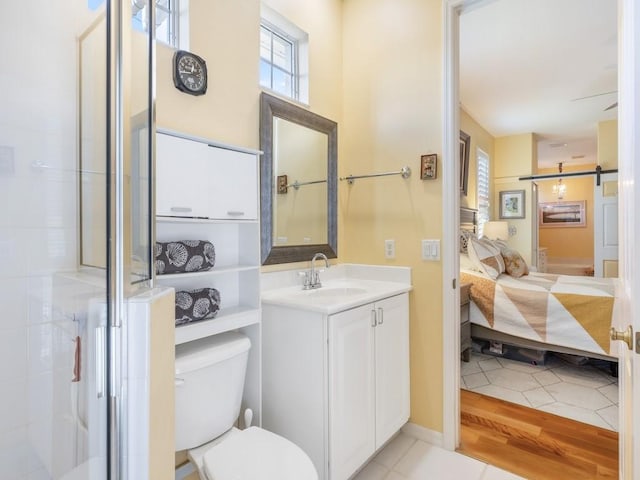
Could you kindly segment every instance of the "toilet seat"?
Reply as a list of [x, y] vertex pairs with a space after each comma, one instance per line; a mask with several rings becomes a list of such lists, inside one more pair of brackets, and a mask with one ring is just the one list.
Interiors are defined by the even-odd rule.
[[202, 459], [202, 469], [209, 480], [318, 480], [317, 473], [309, 457], [296, 445], [283, 437], [257, 427], [251, 427], [230, 436], [207, 450]]

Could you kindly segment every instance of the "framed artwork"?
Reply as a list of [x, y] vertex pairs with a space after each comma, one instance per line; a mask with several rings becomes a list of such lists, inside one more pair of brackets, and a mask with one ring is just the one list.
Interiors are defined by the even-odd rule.
[[460, 131], [459, 141], [460, 153], [460, 189], [461, 193], [465, 196], [467, 195], [468, 187], [469, 162], [470, 140], [470, 136], [461, 130]]
[[521, 219], [525, 218], [525, 190], [513, 190], [511, 191], [501, 191], [499, 194], [500, 203], [499, 208], [499, 219]]
[[539, 227], [582, 227], [586, 226], [586, 200], [580, 201], [568, 201], [541, 203], [538, 205], [539, 219]]
[[434, 179], [437, 177], [437, 154], [429, 154], [421, 156], [421, 180]]

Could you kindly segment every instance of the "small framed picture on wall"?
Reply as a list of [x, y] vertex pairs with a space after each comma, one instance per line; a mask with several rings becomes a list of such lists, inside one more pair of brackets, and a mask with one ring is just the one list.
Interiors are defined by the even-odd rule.
[[437, 154], [429, 154], [421, 156], [421, 179], [423, 180], [436, 179], [437, 175]]
[[499, 219], [521, 219], [525, 218], [525, 190], [513, 190], [511, 191], [501, 191], [499, 194], [500, 203], [499, 208]]

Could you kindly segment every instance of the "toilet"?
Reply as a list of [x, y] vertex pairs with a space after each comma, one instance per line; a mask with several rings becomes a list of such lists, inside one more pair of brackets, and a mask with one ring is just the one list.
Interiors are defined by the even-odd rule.
[[318, 475], [310, 459], [302, 449], [287, 439], [258, 427], [250, 427], [240, 431], [234, 425], [239, 417], [248, 356], [251, 343], [247, 337], [237, 332], [227, 332], [176, 346], [175, 371], [176, 412], [175, 419], [176, 451], [187, 450], [189, 458], [196, 467], [201, 480], [318, 480]]

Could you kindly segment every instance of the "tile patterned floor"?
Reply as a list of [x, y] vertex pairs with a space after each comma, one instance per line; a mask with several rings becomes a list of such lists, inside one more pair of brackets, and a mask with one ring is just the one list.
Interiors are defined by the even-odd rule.
[[605, 368], [597, 368], [593, 366], [575, 366], [551, 354], [544, 365], [534, 365], [473, 352], [470, 362], [461, 362], [461, 387], [469, 390], [559, 415], [582, 422], [617, 431], [618, 413], [618, 389], [617, 378], [611, 376]]
[[525, 480], [518, 476], [458, 453], [445, 450], [412, 437], [402, 431], [384, 447], [352, 480], [452, 480], [456, 479], [475, 480]]

